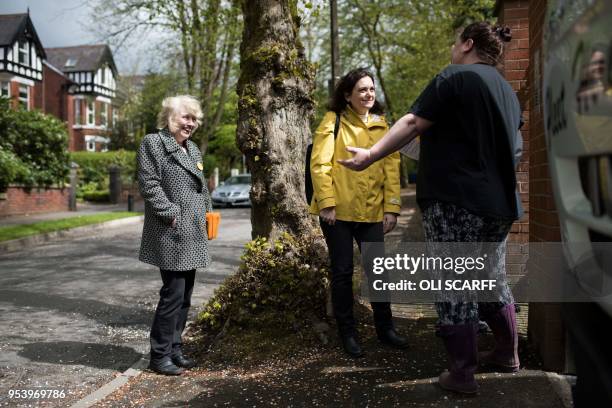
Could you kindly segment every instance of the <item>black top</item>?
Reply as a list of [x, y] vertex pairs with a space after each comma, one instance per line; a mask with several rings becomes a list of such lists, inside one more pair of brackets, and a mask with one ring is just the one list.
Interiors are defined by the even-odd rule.
[[522, 141], [519, 130], [521, 123], [521, 111], [517, 97], [509, 84], [494, 67], [482, 64], [467, 64], [463, 65], [450, 65], [432, 80], [411, 108], [411, 113], [435, 123], [421, 137], [417, 184], [417, 201], [422, 209], [432, 201], [440, 201], [452, 203], [478, 215], [516, 219], [521, 216], [522, 210], [516, 186], [516, 168], [522, 152]]

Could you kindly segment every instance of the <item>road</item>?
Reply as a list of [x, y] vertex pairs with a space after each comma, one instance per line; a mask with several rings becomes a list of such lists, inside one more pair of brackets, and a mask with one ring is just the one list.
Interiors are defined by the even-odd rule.
[[[63, 239], [18, 252], [0, 255], [0, 406], [67, 406], [92, 392], [132, 365], [148, 352], [148, 335], [161, 284], [158, 268], [137, 261], [142, 223], [103, 230], [95, 235]], [[195, 315], [198, 307], [210, 297], [214, 290], [224, 278], [236, 271], [244, 245], [250, 238], [250, 209], [223, 209], [218, 239], [211, 242], [212, 266], [197, 272], [193, 296], [191, 316]], [[21, 401], [7, 399], [10, 389], [44, 389], [64, 390], [65, 398]]]

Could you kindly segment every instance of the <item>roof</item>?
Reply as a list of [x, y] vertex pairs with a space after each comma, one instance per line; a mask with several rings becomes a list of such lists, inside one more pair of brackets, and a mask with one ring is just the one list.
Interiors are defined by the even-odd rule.
[[51, 64], [65, 72], [94, 71], [98, 69], [104, 62], [108, 62], [115, 75], [117, 74], [117, 69], [109, 46], [104, 44], [97, 45], [87, 45], [56, 48], [46, 48], [47, 59]]
[[29, 36], [34, 42], [37, 48], [38, 54], [43, 58], [45, 58], [45, 53], [41, 42], [38, 37], [32, 22], [28, 14], [24, 13], [20, 14], [14, 14], [0, 15], [0, 46], [11, 46], [21, 35], [27, 29]]
[[71, 79], [63, 72], [59, 69], [51, 64], [46, 60], [43, 60], [43, 64], [53, 71], [62, 76], [63, 78], [72, 83], [76, 83]]

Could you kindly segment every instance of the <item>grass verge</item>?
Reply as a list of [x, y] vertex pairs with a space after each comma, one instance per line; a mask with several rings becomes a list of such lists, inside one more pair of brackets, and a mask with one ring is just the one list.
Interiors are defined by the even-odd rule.
[[17, 239], [33, 235], [69, 229], [82, 226], [101, 223], [113, 220], [141, 215], [143, 213], [131, 212], [108, 212], [104, 213], [94, 214], [89, 215], [79, 216], [56, 220], [36, 222], [31, 224], [6, 226], [0, 227], [0, 242], [4, 241]]

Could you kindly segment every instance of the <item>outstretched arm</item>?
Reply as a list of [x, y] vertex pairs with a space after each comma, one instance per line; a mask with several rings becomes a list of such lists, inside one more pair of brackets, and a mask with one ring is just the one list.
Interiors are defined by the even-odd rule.
[[434, 123], [426, 119], [416, 116], [412, 113], [408, 113], [398, 120], [384, 137], [380, 140], [370, 149], [366, 149], [347, 146], [347, 150], [354, 154], [353, 158], [346, 160], [338, 160], [339, 163], [353, 170], [360, 171], [368, 167], [376, 161], [398, 150], [427, 129]]

